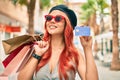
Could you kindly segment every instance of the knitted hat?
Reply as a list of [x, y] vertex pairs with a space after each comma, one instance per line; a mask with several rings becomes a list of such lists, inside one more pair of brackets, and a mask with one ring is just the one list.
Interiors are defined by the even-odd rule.
[[51, 9], [49, 13], [50, 13], [54, 10], [59, 10], [65, 13], [69, 19], [71, 24], [73, 28], [74, 29], [77, 23], [77, 18], [73, 10], [69, 9], [67, 6], [63, 5], [58, 5], [56, 6], [55, 6], [52, 8]]

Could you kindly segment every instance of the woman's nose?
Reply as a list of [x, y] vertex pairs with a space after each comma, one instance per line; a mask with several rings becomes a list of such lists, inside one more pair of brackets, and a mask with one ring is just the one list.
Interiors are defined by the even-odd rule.
[[52, 18], [51, 22], [55, 22], [55, 20], [56, 19]]

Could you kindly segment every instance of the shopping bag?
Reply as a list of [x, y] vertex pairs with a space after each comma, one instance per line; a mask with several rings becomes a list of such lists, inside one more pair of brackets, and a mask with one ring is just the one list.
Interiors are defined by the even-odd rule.
[[3, 47], [6, 55], [9, 54], [14, 50], [20, 46], [27, 43], [33, 42], [37, 40], [41, 40], [42, 38], [42, 36], [38, 35], [23, 35], [19, 36], [5, 40], [2, 41]]
[[31, 45], [29, 50], [24, 56], [21, 60], [19, 64], [16, 68], [15, 72], [19, 72], [25, 65], [25, 63], [26, 65], [28, 61], [32, 55], [34, 51], [33, 45]]
[[1, 74], [5, 75], [9, 75], [11, 72], [12, 74], [12, 72], [20, 62], [20, 61], [23, 57], [25, 54], [26, 53], [28, 52], [30, 48], [29, 47], [31, 46], [28, 45], [26, 46], [24, 46], [24, 47], [12, 60], [4, 70], [5, 71]]
[[25, 45], [21, 45], [21, 46], [11, 52], [10, 55], [7, 56], [2, 62], [3, 66], [6, 67], [7, 67], [7, 66], [10, 62], [19, 52], [24, 46]]
[[[4, 70], [2, 74], [0, 75], [0, 80], [2, 79], [3, 80], [5, 79], [6, 77], [6, 80], [7, 80], [9, 75], [14, 74], [20, 71], [25, 65], [30, 58], [34, 50], [31, 45], [28, 45], [24, 46], [22, 50], [13, 58], [15, 59], [12, 59], [12, 60]], [[4, 79], [3, 79], [3, 78], [4, 78]]]

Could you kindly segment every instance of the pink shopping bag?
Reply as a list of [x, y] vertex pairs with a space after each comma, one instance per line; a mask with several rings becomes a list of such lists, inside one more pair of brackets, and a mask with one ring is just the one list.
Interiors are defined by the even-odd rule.
[[9, 75], [17, 73], [18, 71], [22, 69], [29, 59], [32, 54], [33, 50], [34, 49], [30, 46], [32, 45], [28, 45], [24, 46], [22, 50], [14, 57], [4, 70], [2, 74], [0, 74], [0, 80], [8, 80], [8, 77]]
[[2, 62], [3, 66], [6, 67], [7, 67], [7, 66], [11, 61], [20, 51], [24, 46], [25, 45], [23, 45], [19, 47], [10, 53], [10, 55], [3, 61]]

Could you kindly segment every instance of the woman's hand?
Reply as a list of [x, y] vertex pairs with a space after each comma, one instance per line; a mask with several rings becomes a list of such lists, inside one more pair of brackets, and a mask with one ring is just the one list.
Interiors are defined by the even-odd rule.
[[47, 41], [37, 41], [35, 46], [34, 44], [35, 52], [35, 53], [39, 55], [40, 56], [41, 56], [48, 50], [49, 46], [49, 42]]
[[85, 48], [92, 48], [92, 37], [90, 36], [81, 36], [83, 37], [79, 37], [82, 45], [84, 49]]
[[[80, 61], [83, 59], [81, 58], [80, 60], [78, 69], [79, 71], [79, 75], [81, 73], [82, 78], [85, 80], [98, 80], [98, 73], [97, 68], [95, 63], [93, 54], [92, 53], [92, 37], [90, 36], [82, 36], [84, 37], [80, 37], [80, 40], [83, 47], [85, 56], [85, 60], [84, 61], [86, 62]], [[91, 73], [92, 71], [92, 75]]]

